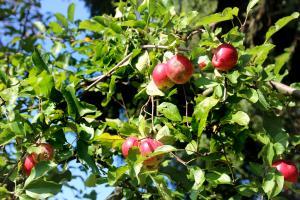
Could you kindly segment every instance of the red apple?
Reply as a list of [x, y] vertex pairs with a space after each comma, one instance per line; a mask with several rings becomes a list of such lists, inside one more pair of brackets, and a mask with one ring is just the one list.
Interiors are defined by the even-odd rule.
[[37, 155], [36, 153], [32, 153], [28, 155], [27, 155], [24, 161], [23, 168], [23, 170], [27, 176], [29, 176], [31, 172], [32, 168], [34, 168], [37, 163]]
[[272, 167], [274, 167], [284, 176], [284, 180], [288, 182], [296, 183], [299, 175], [298, 170], [296, 166], [293, 162], [284, 160], [278, 160], [274, 162], [273, 161]]
[[167, 64], [163, 63], [156, 65], [152, 73], [152, 77], [154, 82], [159, 89], [167, 89], [173, 86], [174, 84], [168, 77], [166, 73]]
[[[142, 140], [139, 146], [140, 151], [143, 157], [144, 155], [145, 157], [153, 152], [154, 152], [154, 150], [160, 146], [164, 145], [163, 144], [157, 140], [149, 138], [147, 138]], [[160, 156], [155, 156], [145, 160], [144, 163], [145, 166], [149, 167], [153, 167], [157, 166], [160, 162], [162, 158], [161, 154]]]
[[184, 56], [179, 54], [178, 54], [174, 56], [167, 62], [166, 73], [167, 75], [171, 80], [172, 81], [177, 84], [183, 84], [187, 82], [191, 77], [193, 73], [194, 69], [192, 64], [190, 60]]
[[139, 145], [139, 139], [137, 137], [131, 136], [132, 137], [128, 137], [122, 145], [122, 153], [124, 157], [127, 157], [128, 155], [129, 150], [133, 147], [135, 146], [138, 147]]
[[40, 152], [38, 156], [39, 160], [46, 160], [44, 161], [51, 160], [53, 158], [54, 152], [52, 145], [45, 143], [41, 143], [40, 145], [39, 143]]
[[224, 44], [219, 45], [215, 51], [214, 52], [213, 58], [212, 61], [212, 65], [217, 69], [221, 71], [227, 71], [231, 69], [236, 65], [238, 58], [238, 53], [236, 49], [236, 48], [229, 44], [224, 43]]
[[198, 60], [197, 64], [198, 63], [200, 69], [202, 69], [206, 67], [209, 61], [209, 58], [206, 56], [199, 56]]

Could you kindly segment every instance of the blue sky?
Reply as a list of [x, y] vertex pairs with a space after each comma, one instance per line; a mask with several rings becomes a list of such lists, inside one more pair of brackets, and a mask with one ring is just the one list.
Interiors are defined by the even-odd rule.
[[[54, 13], [58, 12], [66, 15], [67, 13], [68, 6], [71, 2], [76, 4], [75, 13], [75, 19], [88, 19], [90, 15], [89, 10], [85, 6], [83, 1], [75, 0], [41, 0], [42, 13], [46, 14], [49, 13]], [[105, 187], [105, 185], [100, 185], [93, 188], [89, 188], [85, 187], [83, 181], [78, 177], [68, 183], [68, 184], [77, 188], [78, 189], [83, 191], [83, 193], [88, 194], [94, 189], [97, 193], [97, 200], [103, 200], [112, 192], [113, 188], [109, 187]], [[71, 200], [84, 199], [82, 198], [74, 197], [79, 194], [77, 193], [68, 187], [64, 186], [63, 185], [62, 192], [50, 199], [73, 199]], [[84, 172], [80, 171], [80, 164], [73, 161], [68, 165], [73, 168], [72, 171], [73, 176], [81, 176], [85, 181], [89, 175]], [[73, 141], [72, 135], [67, 135], [67, 140]], [[79, 196], [84, 196], [80, 193]]]

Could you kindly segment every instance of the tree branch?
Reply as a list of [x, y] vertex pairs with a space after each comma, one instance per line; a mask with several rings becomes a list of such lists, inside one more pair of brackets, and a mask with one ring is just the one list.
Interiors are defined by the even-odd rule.
[[[146, 44], [148, 45], [142, 45], [141, 48], [146, 49], [156, 48], [159, 49], [167, 49], [165, 50], [172, 48], [168, 46], [158, 45]], [[181, 47], [177, 47], [178, 50], [181, 51], [190, 51], [190, 49]]]
[[298, 90], [296, 89], [279, 82], [271, 81], [269, 81], [269, 84], [275, 89], [279, 92], [283, 94], [292, 96], [298, 99], [300, 99], [300, 90]]
[[[292, 96], [297, 99], [300, 99], [300, 90], [296, 89], [282, 83], [273, 81], [269, 81], [268, 83], [273, 89], [278, 91], [279, 93], [284, 94], [290, 96]], [[213, 92], [213, 88], [209, 88], [202, 92], [203, 97], [204, 96], [207, 96]]]
[[87, 91], [94, 87], [94, 86], [105, 78], [110, 76], [126, 62], [130, 59], [133, 54], [132, 52], [129, 54], [120, 61], [116, 66], [109, 70], [106, 74], [98, 76], [93, 83], [86, 88], [85, 91]]

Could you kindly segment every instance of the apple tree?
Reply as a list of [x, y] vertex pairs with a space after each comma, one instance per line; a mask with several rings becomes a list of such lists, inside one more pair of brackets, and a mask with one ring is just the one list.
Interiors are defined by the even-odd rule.
[[[30, 17], [25, 8], [20, 10], [27, 19], [26, 23], [32, 19], [34, 26], [20, 32], [21, 36], [11, 36], [9, 43], [1, 44], [0, 58], [0, 97], [1, 101], [0, 140], [0, 198], [25, 199], [47, 198], [60, 192], [63, 185], [72, 179], [69, 161], [76, 160], [92, 173], [85, 182], [87, 186], [107, 184], [116, 188], [108, 199], [245, 199], [249, 198], [284, 199], [299, 198], [298, 170], [300, 137], [285, 130], [285, 117], [289, 110], [295, 108], [300, 95], [297, 82], [291, 87], [280, 83], [288, 72], [285, 66], [289, 59], [289, 51], [276, 57], [272, 56], [272, 36], [292, 20], [299, 20], [297, 12], [278, 20], [265, 34], [265, 41], [257, 46], [245, 45], [247, 17], [259, 1], [250, 0], [246, 13], [240, 13], [238, 7], [226, 8], [221, 12], [204, 16], [197, 11], [177, 13], [172, 0], [143, 1], [131, 0], [117, 3], [116, 14], [97, 16], [87, 20], [74, 20], [74, 4], [70, 5], [66, 14], [56, 13], [54, 17], [44, 21], [37, 15]], [[222, 23], [232, 21], [232, 28], [228, 31], [222, 30]], [[75, 138], [71, 141], [67, 138], [70, 134]]]

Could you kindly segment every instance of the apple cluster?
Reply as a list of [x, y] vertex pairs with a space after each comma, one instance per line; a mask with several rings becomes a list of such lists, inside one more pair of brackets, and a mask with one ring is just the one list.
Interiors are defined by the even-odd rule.
[[[163, 63], [156, 65], [152, 73], [152, 77], [154, 82], [159, 89], [168, 89], [175, 84], [185, 84], [191, 77], [194, 71], [193, 65], [191, 61], [187, 58], [181, 54], [177, 54], [170, 59], [165, 63]], [[237, 63], [238, 57], [238, 53], [235, 47], [230, 44], [224, 43], [217, 47], [214, 51], [212, 61], [212, 65], [217, 69], [221, 71], [227, 71], [233, 68]], [[207, 56], [200, 56], [198, 62], [200, 69], [203, 69], [208, 63]]]
[[34, 168], [39, 161], [47, 161], [52, 159], [54, 154], [54, 150], [52, 146], [52, 145], [46, 143], [42, 143], [38, 145], [38, 153], [33, 152], [26, 156], [24, 161], [23, 168], [24, 173], [28, 176], [30, 175], [32, 168]]
[[[146, 157], [157, 149], [158, 147], [163, 145], [160, 141], [150, 138], [145, 138], [141, 140], [140, 141], [137, 137], [131, 136], [132, 137], [128, 137], [122, 145], [122, 153], [125, 158], [128, 157], [129, 150], [134, 147], [137, 147], [139, 150], [141, 155], [145, 157]], [[154, 156], [144, 160], [143, 165], [149, 168], [155, 168], [160, 162], [162, 158], [161, 154], [157, 156]]]
[[152, 77], [154, 82], [159, 89], [167, 89], [171, 87], [175, 84], [183, 84], [187, 82], [189, 80], [193, 73], [194, 69], [191, 61], [183, 55], [177, 54], [167, 61], [167, 63], [163, 63], [156, 65], [152, 73]]

